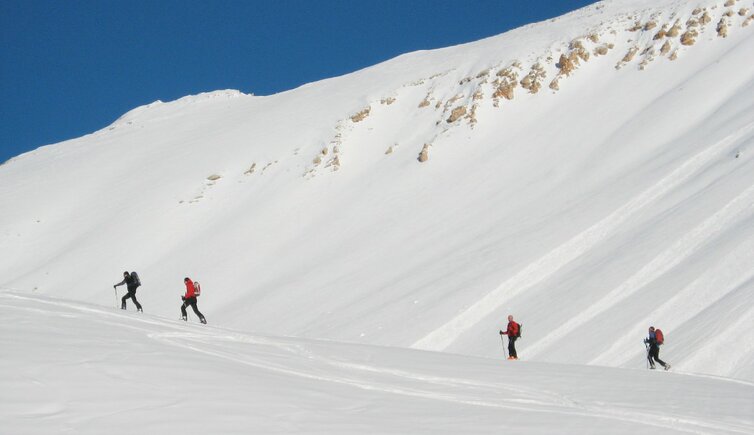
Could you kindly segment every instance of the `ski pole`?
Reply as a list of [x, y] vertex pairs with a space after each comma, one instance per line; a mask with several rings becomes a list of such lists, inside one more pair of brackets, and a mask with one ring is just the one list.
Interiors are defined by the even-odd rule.
[[118, 307], [117, 304], [117, 300], [118, 298], [117, 293], [117, 289], [118, 288], [114, 287], [115, 299], [115, 305], [116, 309]]
[[503, 334], [500, 334], [501, 341], [504, 351], [504, 355], [507, 359], [507, 353], [505, 349], [505, 343], [503, 338]]

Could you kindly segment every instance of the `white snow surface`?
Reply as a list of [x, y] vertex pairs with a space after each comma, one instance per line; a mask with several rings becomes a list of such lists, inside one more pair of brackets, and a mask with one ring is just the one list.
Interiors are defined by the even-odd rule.
[[272, 337], [126, 312], [114, 308], [44, 297], [2, 292], [0, 302], [4, 316], [0, 316], [3, 384], [0, 412], [3, 433], [16, 434], [37, 433], [122, 434], [145, 433], [233, 434], [262, 433], [529, 433], [629, 434], [644, 433], [682, 434], [746, 434], [754, 430], [750, 413], [754, 402], [754, 384], [731, 379], [613, 368], [531, 362], [504, 363], [495, 359], [288, 337]]
[[[754, 132], [754, 1], [615, 0], [602, 2], [552, 20], [465, 45], [408, 54], [370, 68], [267, 97], [225, 90], [135, 108], [102, 131], [23, 154], [0, 166], [0, 392], [0, 427], [9, 433], [124, 432], [140, 427], [151, 433], [315, 432], [339, 433], [496, 432], [511, 426], [519, 433], [639, 433], [754, 433]], [[137, 292], [146, 314], [117, 311], [112, 288], [126, 270], [137, 270], [144, 285]], [[185, 275], [203, 284], [199, 305], [210, 325], [185, 325], [177, 320]], [[670, 373], [646, 372], [643, 339], [650, 324], [662, 329], [667, 337], [660, 356], [674, 366]], [[505, 362], [499, 334], [509, 313], [524, 325], [517, 362]], [[511, 100], [495, 93], [511, 71], [519, 84], [537, 64], [545, 77], [535, 94], [517, 85]], [[561, 61], [581, 47], [589, 56], [550, 87]]]

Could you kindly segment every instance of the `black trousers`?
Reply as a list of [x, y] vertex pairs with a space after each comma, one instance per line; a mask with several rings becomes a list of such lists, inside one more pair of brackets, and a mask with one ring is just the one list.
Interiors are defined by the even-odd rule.
[[509, 336], [509, 341], [508, 348], [509, 356], [512, 357], [517, 358], [517, 354], [515, 346], [515, 342], [518, 338], [514, 336]]
[[657, 361], [661, 366], [665, 367], [666, 363], [659, 358], [659, 346], [655, 344], [650, 344], [649, 350], [648, 353], [648, 358], [650, 365], [650, 366], [654, 367], [654, 361]]
[[126, 309], [126, 300], [130, 298], [131, 298], [137, 309], [141, 311], [142, 307], [136, 298], [136, 288], [128, 288], [127, 290], [127, 294], [122, 297], [122, 309]]
[[181, 312], [183, 317], [186, 318], [187, 314], [186, 307], [191, 306], [194, 312], [199, 318], [203, 322], [206, 320], [202, 313], [198, 310], [197, 305], [197, 301], [196, 297], [195, 297], [185, 299], [181, 307]]

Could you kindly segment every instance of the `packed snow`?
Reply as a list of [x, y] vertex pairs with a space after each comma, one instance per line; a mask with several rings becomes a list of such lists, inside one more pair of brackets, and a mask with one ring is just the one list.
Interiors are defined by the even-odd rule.
[[[0, 427], [12, 433], [108, 432], [191, 433], [308, 432], [349, 433], [496, 432], [510, 427], [518, 433], [754, 433], [754, 73], [753, 2], [740, 0], [618, 0], [601, 2], [564, 16], [470, 44], [408, 54], [370, 68], [266, 97], [219, 91], [138, 107], [99, 132], [20, 155], [0, 166], [0, 341]], [[186, 275], [203, 284], [199, 304], [210, 325], [186, 324], [177, 320]], [[125, 270], [137, 270], [143, 284], [137, 293], [146, 313], [121, 312], [113, 288]], [[644, 337], [650, 324], [666, 332], [661, 357], [672, 364], [671, 372], [646, 371]], [[510, 313], [523, 325], [518, 361], [505, 361], [500, 334]]]

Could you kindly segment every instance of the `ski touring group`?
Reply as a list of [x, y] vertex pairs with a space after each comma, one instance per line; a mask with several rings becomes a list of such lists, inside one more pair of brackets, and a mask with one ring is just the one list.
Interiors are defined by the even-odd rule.
[[[664, 335], [660, 329], [650, 326], [648, 332], [648, 336], [643, 340], [647, 351], [648, 368], [653, 370], [656, 369], [655, 362], [659, 363], [666, 371], [670, 369], [671, 365], [663, 361], [659, 358], [660, 346], [664, 344]], [[516, 340], [521, 338], [521, 333], [522, 325], [514, 321], [512, 314], [507, 316], [508, 323], [505, 331], [500, 330], [499, 333], [504, 346], [503, 335], [508, 336], [507, 357], [508, 360], [518, 360], [518, 357], [515, 345]]]
[[[202, 324], [207, 324], [205, 316], [199, 310], [197, 304], [197, 298], [201, 293], [201, 288], [199, 283], [194, 281], [188, 277], [185, 277], [184, 282], [186, 289], [185, 295], [181, 296], [182, 304], [180, 308], [182, 320], [187, 321], [188, 319], [186, 308], [190, 306]], [[116, 301], [117, 299], [117, 287], [126, 284], [127, 293], [121, 298], [121, 309], [127, 310], [127, 300], [131, 299], [135, 306], [138, 312], [143, 312], [142, 306], [138, 301], [136, 297], [136, 289], [142, 285], [138, 275], [135, 271], [129, 272], [124, 270], [123, 275], [123, 280], [119, 283], [113, 286], [116, 292]]]
[[[672, 366], [659, 358], [660, 346], [664, 344], [664, 335], [660, 329], [650, 326], [647, 337], [644, 341], [647, 353], [648, 368], [655, 369], [658, 362], [665, 370], [669, 370]], [[181, 296], [182, 304], [180, 308], [182, 320], [187, 321], [188, 317], [186, 308], [190, 306], [202, 324], [207, 324], [206, 319], [197, 307], [197, 298], [201, 293], [201, 286], [187, 276], [183, 281], [186, 288], [185, 294]], [[127, 293], [121, 298], [121, 309], [126, 310], [128, 298], [132, 300], [138, 312], [144, 312], [136, 297], [136, 289], [142, 285], [138, 273], [125, 271], [121, 282], [113, 286], [116, 291], [117, 300], [117, 287], [126, 284]], [[503, 336], [508, 336], [507, 360], [519, 360], [515, 344], [517, 340], [521, 337], [522, 325], [514, 320], [513, 315], [508, 315], [506, 331], [500, 330], [499, 333], [505, 347]]]

